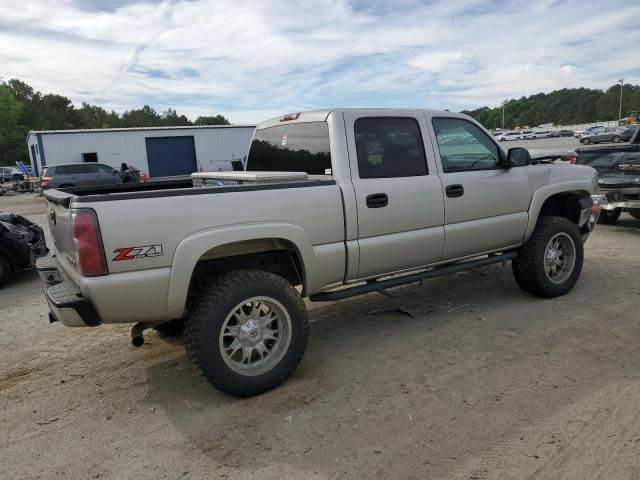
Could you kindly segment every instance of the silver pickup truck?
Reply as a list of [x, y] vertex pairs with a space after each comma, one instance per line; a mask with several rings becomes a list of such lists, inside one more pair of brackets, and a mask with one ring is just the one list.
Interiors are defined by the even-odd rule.
[[516, 281], [526, 291], [545, 298], [566, 294], [578, 280], [583, 262], [583, 244], [597, 219], [598, 209], [591, 198], [597, 191], [597, 176], [593, 168], [532, 161], [527, 149], [513, 148], [506, 153], [478, 123], [463, 114], [429, 110], [334, 109], [299, 113], [265, 121], [257, 127], [246, 163], [246, 172], [307, 172], [307, 179], [194, 188], [189, 181], [169, 180], [130, 185], [45, 191], [54, 254], [37, 262], [52, 320], [71, 326], [94, 326], [111, 323], [138, 322], [132, 329], [133, 344], [142, 345], [144, 328], [183, 328], [187, 354], [209, 382], [222, 391], [239, 396], [255, 395], [276, 387], [290, 376], [303, 356], [309, 334], [304, 296], [313, 301], [332, 301], [370, 292], [384, 292], [389, 288], [510, 259]]

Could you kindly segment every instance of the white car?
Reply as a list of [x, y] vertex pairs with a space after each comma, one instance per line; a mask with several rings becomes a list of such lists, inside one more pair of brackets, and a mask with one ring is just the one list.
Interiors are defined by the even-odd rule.
[[508, 131], [496, 137], [497, 140], [501, 142], [504, 141], [512, 141], [519, 140], [521, 137], [521, 132], [517, 131]]

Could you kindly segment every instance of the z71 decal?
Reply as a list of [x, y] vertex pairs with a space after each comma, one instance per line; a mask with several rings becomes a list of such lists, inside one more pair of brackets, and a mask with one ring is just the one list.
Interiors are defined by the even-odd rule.
[[153, 245], [133, 247], [127, 247], [115, 249], [114, 253], [118, 254], [111, 260], [114, 261], [132, 260], [136, 259], [152, 257], [163, 256], [162, 244], [157, 245]]

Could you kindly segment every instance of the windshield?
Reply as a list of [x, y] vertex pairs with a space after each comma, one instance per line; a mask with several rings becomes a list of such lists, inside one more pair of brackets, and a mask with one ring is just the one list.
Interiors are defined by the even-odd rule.
[[328, 126], [326, 122], [309, 122], [288, 124], [257, 130], [251, 145], [246, 165], [246, 171], [280, 171], [303, 172], [310, 174], [331, 174], [331, 161]]

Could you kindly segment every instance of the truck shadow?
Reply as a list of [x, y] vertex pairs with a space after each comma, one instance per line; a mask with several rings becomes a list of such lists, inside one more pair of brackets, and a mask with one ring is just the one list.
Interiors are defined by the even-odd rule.
[[39, 281], [38, 273], [34, 269], [23, 271], [12, 274], [7, 284], [0, 288], [0, 295], [15, 293], [22, 290], [26, 287], [31, 287], [40, 289], [41, 285]]
[[[616, 233], [628, 233], [634, 235], [640, 235], [640, 220], [636, 219], [628, 214], [623, 214], [618, 220], [612, 227], [614, 228]], [[601, 225], [597, 228], [606, 227]]]
[[[319, 471], [331, 478], [346, 468], [375, 476], [386, 469], [403, 470], [403, 461], [416, 443], [432, 450], [428, 453], [431, 463], [446, 462], [451, 453], [437, 443], [451, 417], [451, 401], [461, 395], [476, 396], [479, 409], [461, 421], [468, 423], [470, 431], [480, 427], [489, 413], [484, 408], [498, 409], [496, 387], [485, 380], [502, 369], [517, 377], [508, 361], [522, 361], [528, 329], [555, 322], [551, 314], [557, 307], [554, 301], [542, 302], [521, 292], [514, 283], [509, 270], [489, 276], [468, 272], [426, 282], [423, 288], [411, 286], [393, 291], [402, 295], [397, 300], [375, 294], [310, 309], [311, 335], [307, 352], [296, 373], [282, 386], [257, 398], [239, 399], [222, 394], [206, 383], [181, 354], [147, 369], [148, 390], [147, 401], [164, 409], [171, 422], [190, 444], [225, 468], [254, 472], [278, 467], [302, 477]], [[536, 315], [496, 315], [496, 311], [532, 311], [537, 308]], [[588, 297], [595, 282], [576, 294], [573, 303]], [[490, 447], [480, 440], [466, 447], [480, 452]], [[558, 400], [558, 409], [574, 398], [573, 393]], [[450, 436], [446, 442], [467, 442]], [[514, 384], [527, 383], [531, 379], [516, 379]], [[333, 458], [341, 459], [341, 467], [334, 465]], [[503, 360], [495, 358], [502, 350]], [[376, 456], [382, 450], [388, 455]]]

